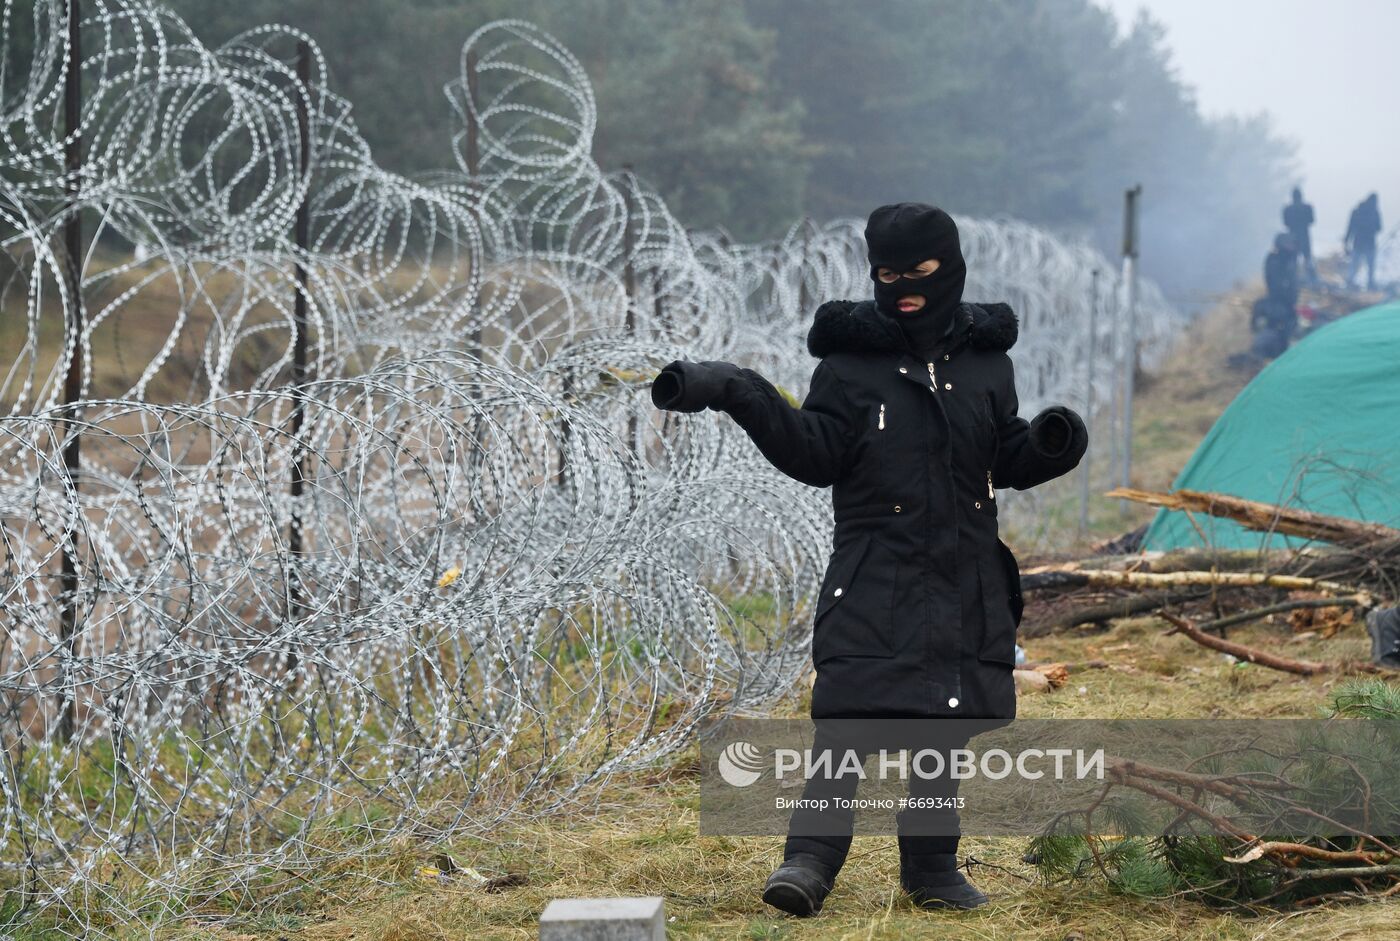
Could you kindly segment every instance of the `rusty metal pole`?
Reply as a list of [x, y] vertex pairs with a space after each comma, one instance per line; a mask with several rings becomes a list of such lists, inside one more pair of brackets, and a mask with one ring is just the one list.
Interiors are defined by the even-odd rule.
[[[64, 93], [66, 186], [69, 197], [69, 214], [64, 223], [65, 273], [72, 311], [67, 344], [71, 354], [65, 379], [63, 402], [66, 421], [60, 425], [66, 476], [76, 493], [81, 461], [81, 438], [77, 421], [77, 405], [82, 393], [83, 358], [82, 337], [85, 321], [81, 290], [81, 262], [83, 250], [83, 231], [79, 205], [83, 156], [80, 133], [82, 100], [81, 79], [80, 0], [68, 0], [68, 58]], [[77, 654], [77, 598], [79, 585], [77, 555], [77, 519], [65, 532], [61, 556], [60, 603], [60, 637], [69, 659]], [[60, 738], [70, 741], [76, 729], [76, 692], [71, 693], [65, 688], [60, 694]], [[80, 515], [81, 506], [74, 509]]]

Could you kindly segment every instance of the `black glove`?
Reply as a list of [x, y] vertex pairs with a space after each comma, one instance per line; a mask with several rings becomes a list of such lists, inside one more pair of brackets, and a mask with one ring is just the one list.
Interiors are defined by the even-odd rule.
[[726, 381], [738, 375], [739, 367], [731, 363], [719, 361], [706, 361], [696, 362], [677, 360], [666, 365], [653, 381], [650, 388], [652, 402], [656, 408], [684, 412], [697, 412], [715, 405], [722, 399]]
[[817, 308], [814, 319], [819, 319], [824, 316], [841, 315], [848, 313], [859, 302], [848, 300], [831, 300], [823, 303]]
[[1087, 447], [1088, 439], [1087, 430], [1081, 418], [1072, 410], [1064, 406], [1050, 406], [1039, 413], [1030, 423], [1029, 438], [1032, 447], [1043, 456], [1049, 458], [1060, 458], [1076, 452], [1081, 456]]

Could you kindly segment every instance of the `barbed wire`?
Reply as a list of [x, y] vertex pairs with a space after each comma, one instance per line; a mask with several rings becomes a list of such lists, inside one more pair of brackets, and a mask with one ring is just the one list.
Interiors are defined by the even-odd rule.
[[[378, 167], [308, 35], [264, 26], [209, 49], [171, 11], [137, 0], [84, 3], [80, 173], [67, 168], [61, 102], [69, 52], [64, 4], [3, 0], [6, 84], [0, 87], [0, 295], [5, 343], [0, 365], [0, 883], [20, 917], [48, 917], [74, 937], [98, 937], [123, 918], [157, 925], [217, 902], [225, 915], [303, 888], [300, 873], [410, 839], [429, 844], [582, 799], [611, 775], [670, 754], [714, 711], [761, 712], [790, 691], [807, 666], [811, 597], [830, 552], [828, 496], [781, 477], [722, 415], [673, 416], [650, 408], [646, 381], [670, 358], [725, 359], [755, 367], [800, 398], [814, 364], [802, 345], [813, 308], [824, 299], [870, 294], [860, 220], [800, 221], [775, 243], [734, 245], [722, 232], [689, 232], [632, 172], [603, 172], [590, 157], [598, 111], [581, 64], [554, 39], [525, 21], [496, 21], [470, 35], [448, 94], [461, 121], [450, 140], [457, 168], [410, 181]], [[1022, 339], [1013, 351], [1025, 410], [1056, 401], [1112, 403], [1124, 342], [1122, 284], [1101, 254], [1017, 221], [960, 218], [972, 299], [1008, 301], [1021, 315]], [[1183, 320], [1145, 283], [1137, 315], [1145, 367], [1152, 368]], [[73, 296], [56, 234], [77, 212], [98, 223]], [[1064, 496], [1014, 499], [1010, 524], [1045, 539], [1045, 502]], [[310, 382], [292, 383], [298, 332], [308, 340]], [[299, 82], [292, 51], [306, 42], [311, 82]], [[1112, 441], [1114, 414], [1099, 408], [1096, 438]], [[75, 356], [83, 367], [76, 399], [63, 386]], [[65, 594], [60, 559], [70, 552], [77, 592]], [[62, 455], [75, 434], [83, 447], [76, 473]], [[16, 17], [28, 15], [33, 48], [17, 42]], [[77, 616], [73, 637], [56, 628], [65, 609]], [[305, 205], [308, 237], [294, 234]]]

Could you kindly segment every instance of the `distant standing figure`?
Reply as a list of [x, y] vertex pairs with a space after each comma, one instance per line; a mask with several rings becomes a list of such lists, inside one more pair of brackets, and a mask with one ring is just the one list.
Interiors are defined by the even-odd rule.
[[1305, 267], [1306, 276], [1310, 284], [1316, 284], [1318, 279], [1311, 248], [1310, 229], [1315, 219], [1313, 206], [1303, 200], [1300, 188], [1295, 187], [1292, 191], [1292, 201], [1283, 208], [1282, 214], [1284, 226], [1292, 237]]
[[1363, 260], [1367, 263], [1368, 275], [1367, 290], [1376, 291], [1375, 272], [1378, 233], [1383, 229], [1378, 206], [1378, 194], [1372, 193], [1352, 211], [1344, 241], [1344, 246], [1351, 256], [1347, 281], [1348, 287], [1354, 288], [1356, 276]]

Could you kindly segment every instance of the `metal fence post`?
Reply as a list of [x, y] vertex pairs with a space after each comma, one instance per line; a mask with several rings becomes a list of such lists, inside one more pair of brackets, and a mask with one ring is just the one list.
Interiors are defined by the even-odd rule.
[[1087, 354], [1085, 391], [1084, 420], [1091, 444], [1090, 449], [1086, 451], [1081, 464], [1080, 477], [1081, 490], [1080, 501], [1079, 531], [1081, 536], [1089, 529], [1089, 503], [1091, 492], [1091, 481], [1092, 431], [1095, 402], [1094, 380], [1095, 376], [1097, 331], [1097, 314], [1100, 270], [1096, 268], [1091, 271], [1091, 286], [1086, 348]]
[[[1137, 369], [1136, 327], [1137, 285], [1137, 263], [1139, 252], [1138, 214], [1142, 185], [1138, 184], [1125, 192], [1125, 221], [1123, 251], [1126, 285], [1125, 338], [1123, 354], [1123, 444], [1121, 486], [1131, 487], [1133, 417], [1133, 395]], [[1128, 500], [1120, 501], [1120, 512], [1126, 516], [1128, 510]]]
[[[465, 159], [469, 178], [473, 181], [477, 180], [480, 174], [479, 131], [476, 119], [469, 114], [467, 122], [465, 146]], [[475, 102], [478, 89], [478, 53], [474, 47], [468, 50], [465, 61], [467, 93], [470, 102]], [[483, 332], [483, 324], [478, 321], [471, 330], [470, 351], [474, 356], [484, 360]], [[473, 266], [480, 266], [482, 259], [473, 257], [472, 262]], [[475, 214], [479, 227], [481, 218], [480, 214]], [[480, 316], [479, 306], [475, 313]], [[474, 297], [472, 306], [477, 306]], [[480, 274], [474, 270], [473, 275]]]
[[[304, 616], [306, 607], [305, 593], [301, 580], [301, 561], [304, 551], [302, 504], [305, 490], [306, 456], [301, 437], [305, 420], [305, 385], [308, 380], [309, 345], [307, 307], [308, 273], [305, 261], [309, 243], [309, 199], [304, 195], [297, 210], [294, 233], [298, 254], [295, 264], [294, 337], [292, 366], [293, 408], [291, 417], [292, 461], [289, 493], [291, 506], [288, 538], [290, 583], [288, 619], [294, 622]], [[309, 171], [310, 132], [307, 97], [310, 93], [310, 50], [308, 41], [302, 40], [297, 43], [297, 76], [301, 87], [298, 95], [299, 173], [305, 182]], [[299, 662], [294, 647], [288, 654], [288, 673], [294, 673]]]
[[[625, 295], [625, 332], [630, 340], [636, 336], [636, 319], [637, 293], [635, 255], [636, 247], [634, 230], [636, 178], [632, 164], [623, 164], [624, 175], [624, 204], [625, 218], [623, 234], [623, 248], [625, 259], [623, 275]], [[638, 453], [639, 423], [635, 406], [628, 411], [627, 434], [628, 446], [634, 455]]]
[[[67, 346], [71, 351], [63, 389], [64, 421], [59, 425], [66, 476], [75, 493], [78, 489], [81, 460], [81, 437], [77, 421], [79, 401], [82, 393], [84, 313], [81, 290], [81, 269], [83, 249], [83, 233], [80, 207], [83, 154], [80, 134], [82, 99], [81, 81], [82, 61], [80, 38], [80, 0], [67, 0], [68, 60], [64, 91], [65, 157], [66, 187], [69, 197], [68, 216], [64, 223], [65, 275], [71, 306]], [[75, 505], [74, 523], [65, 530], [61, 555], [60, 602], [60, 638], [70, 660], [77, 654], [77, 606], [79, 585], [77, 551], [77, 530], [81, 520], [81, 502]], [[69, 691], [65, 682], [60, 693], [60, 737], [65, 742], [71, 740], [76, 730], [76, 691]]]
[[802, 258], [798, 266], [799, 288], [799, 315], [803, 317], [807, 316], [809, 300], [806, 273], [811, 247], [811, 236], [812, 222], [809, 216], [804, 215], [802, 222]]

